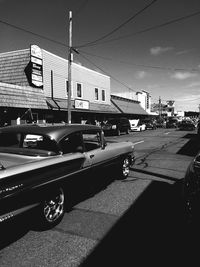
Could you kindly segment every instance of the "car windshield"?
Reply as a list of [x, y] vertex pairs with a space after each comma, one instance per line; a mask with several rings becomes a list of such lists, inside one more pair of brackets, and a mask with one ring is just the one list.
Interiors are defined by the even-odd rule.
[[112, 119], [108, 120], [106, 124], [113, 124], [113, 125], [118, 123], [118, 120], [116, 119]]

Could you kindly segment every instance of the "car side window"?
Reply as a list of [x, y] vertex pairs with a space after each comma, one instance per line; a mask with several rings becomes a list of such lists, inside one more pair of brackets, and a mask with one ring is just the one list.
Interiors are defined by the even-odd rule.
[[83, 152], [83, 146], [82, 137], [81, 133], [77, 132], [77, 133], [70, 134], [60, 141], [60, 146], [63, 153], [63, 154], [79, 152]]
[[100, 132], [86, 132], [88, 133], [83, 133], [83, 141], [85, 148], [86, 151], [88, 151], [102, 147], [101, 146], [101, 137]]

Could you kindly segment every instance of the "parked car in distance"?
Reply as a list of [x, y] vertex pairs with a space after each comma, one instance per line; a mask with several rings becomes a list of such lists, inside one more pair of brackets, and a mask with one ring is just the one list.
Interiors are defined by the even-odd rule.
[[177, 128], [179, 123], [177, 118], [174, 117], [170, 117], [170, 119], [169, 117], [166, 123], [166, 128]]
[[190, 131], [192, 131], [196, 129], [196, 127], [193, 121], [191, 120], [181, 120], [183, 121], [179, 123], [178, 126], [179, 130]]
[[147, 118], [145, 119], [142, 120], [143, 125], [144, 123], [146, 127], [144, 128], [149, 129], [155, 130], [157, 127], [156, 128], [156, 124], [155, 120], [154, 120], [150, 118]]
[[191, 162], [187, 169], [183, 182], [183, 202], [184, 212], [187, 225], [188, 224], [196, 223], [200, 223], [199, 219], [200, 201], [200, 153], [197, 154], [197, 155]]
[[132, 119], [134, 120], [129, 120], [131, 129], [131, 131], [144, 131], [146, 129], [146, 125], [139, 120], [141, 119]]
[[70, 185], [75, 182], [74, 188], [82, 188], [82, 185], [91, 186], [87, 182], [88, 177], [92, 177], [92, 181], [96, 183], [95, 179], [99, 174], [101, 178], [108, 173], [110, 178], [111, 173], [116, 174], [117, 178], [124, 179], [129, 175], [129, 168], [134, 162], [134, 147], [132, 142], [106, 142], [101, 127], [90, 125], [77, 124], [47, 125], [37, 125], [33, 125], [9, 126], [4, 128], [0, 128], [0, 224], [14, 217], [27, 211], [34, 211], [35, 216], [35, 221], [39, 222], [46, 228], [50, 228], [56, 225], [61, 220], [64, 215], [65, 207], [68, 206], [72, 192]]
[[103, 125], [102, 126], [103, 132], [104, 130], [105, 135], [110, 134], [114, 134], [118, 136], [123, 132], [124, 133], [129, 134], [131, 128], [130, 127], [130, 123], [128, 119], [124, 117], [119, 117], [121, 118], [114, 118], [108, 119], [106, 123]]
[[156, 127], [159, 128], [166, 128], [166, 121], [163, 119], [157, 119], [156, 122]]
[[200, 121], [198, 121], [196, 125], [197, 130], [197, 134], [200, 136]]

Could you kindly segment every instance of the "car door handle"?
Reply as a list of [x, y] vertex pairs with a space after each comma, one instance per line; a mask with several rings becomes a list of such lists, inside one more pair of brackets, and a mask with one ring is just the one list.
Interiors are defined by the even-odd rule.
[[94, 154], [90, 155], [90, 158], [93, 158], [94, 156]]

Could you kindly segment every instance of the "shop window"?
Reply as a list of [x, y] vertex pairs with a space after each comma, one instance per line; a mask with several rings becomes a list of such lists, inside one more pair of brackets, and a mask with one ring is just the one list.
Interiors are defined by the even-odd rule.
[[82, 84], [78, 83], [77, 84], [77, 97], [82, 98]]
[[98, 88], [95, 88], [95, 100], [98, 100], [99, 98], [98, 92]]
[[[69, 82], [67, 79], [65, 84], [66, 92], [66, 96], [68, 97], [69, 86]], [[71, 97], [73, 97], [73, 91], [71, 87]], [[73, 84], [70, 85], [73, 86]]]
[[105, 101], [105, 90], [102, 90], [102, 101]]

